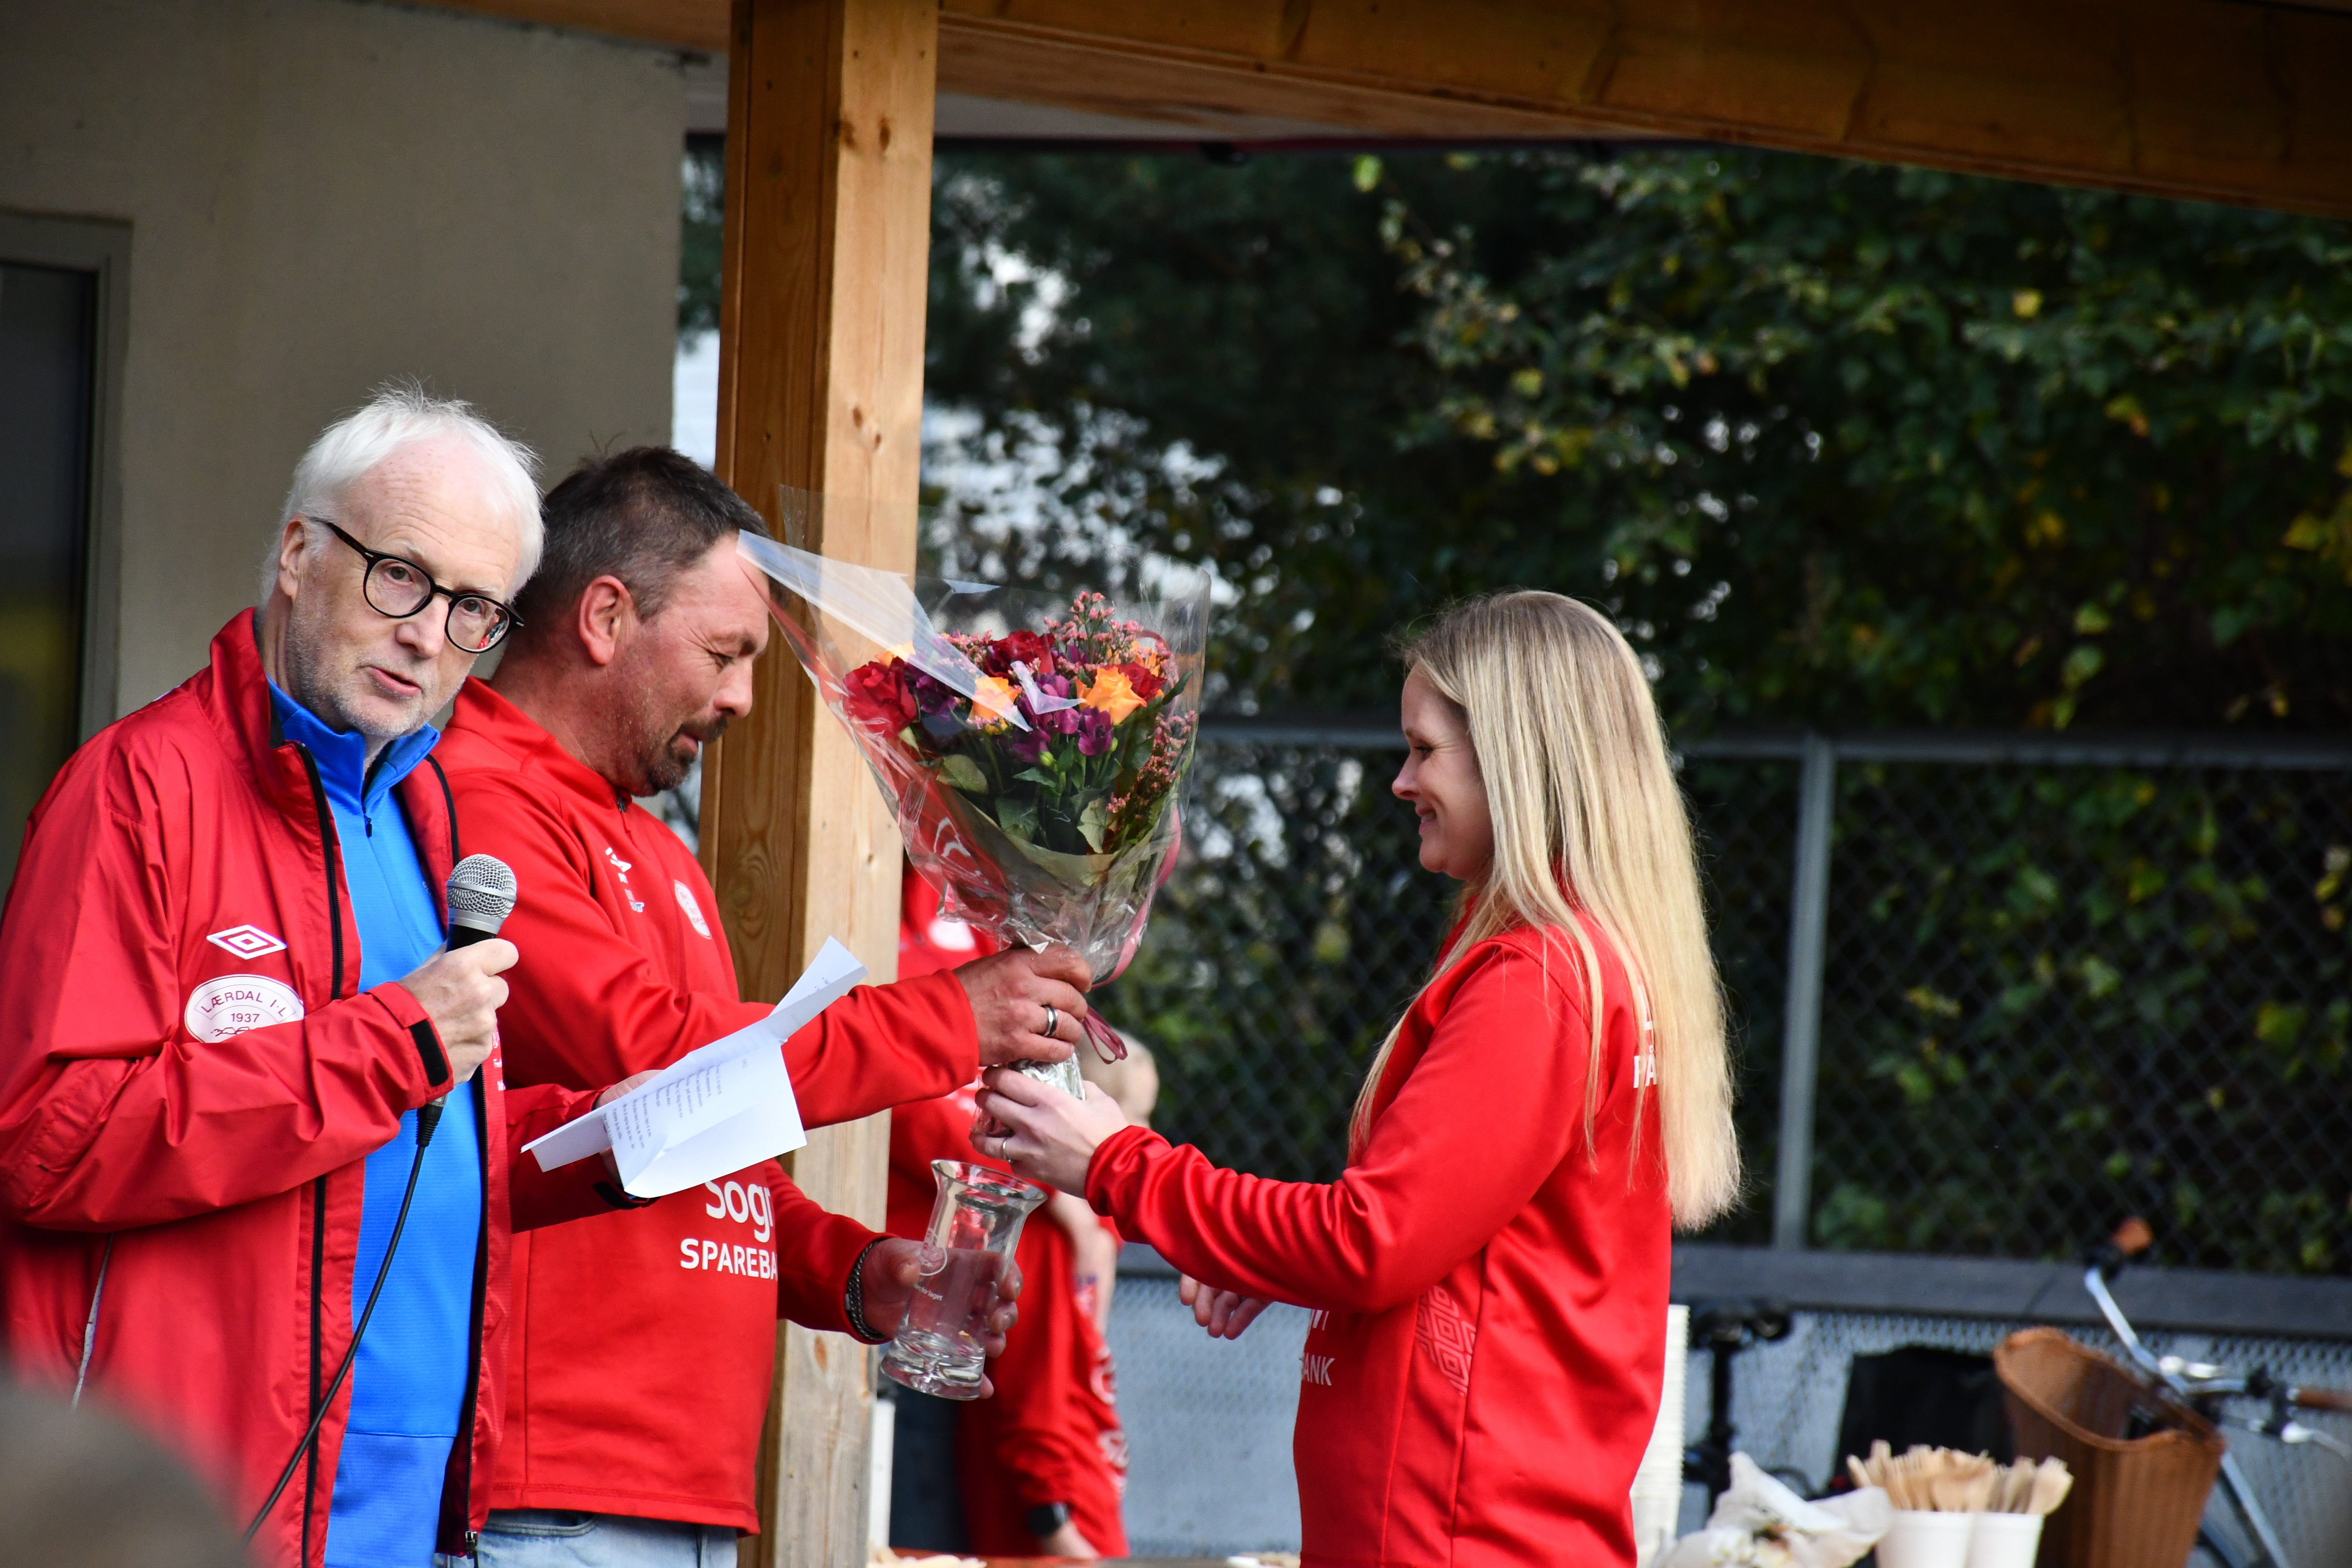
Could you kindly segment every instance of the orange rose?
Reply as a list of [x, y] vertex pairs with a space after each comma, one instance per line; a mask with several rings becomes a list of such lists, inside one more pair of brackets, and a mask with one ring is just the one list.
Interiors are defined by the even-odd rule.
[[971, 720], [977, 725], [992, 725], [1008, 722], [1014, 712], [1018, 693], [1012, 682], [1000, 677], [982, 675], [972, 696]]
[[1090, 683], [1080, 700], [1081, 705], [1103, 711], [1114, 725], [1121, 722], [1145, 702], [1135, 691], [1127, 674], [1116, 666], [1101, 666], [1093, 670]]

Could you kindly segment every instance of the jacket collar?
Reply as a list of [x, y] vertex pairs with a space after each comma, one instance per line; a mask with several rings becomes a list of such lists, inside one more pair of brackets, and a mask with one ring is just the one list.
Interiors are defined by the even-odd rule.
[[479, 678], [468, 678], [457, 695], [451, 729], [468, 731], [490, 742], [564, 790], [607, 810], [625, 813], [629, 803], [613, 784], [569, 752], [549, 731]]
[[194, 682], [196, 698], [230, 753], [241, 761], [263, 795], [290, 818], [310, 821], [314, 809], [307, 773], [298, 750], [280, 733], [269, 695], [269, 684], [259, 653], [259, 610], [240, 610], [220, 629], [210, 645], [209, 668]]
[[[306, 831], [315, 832], [317, 805], [297, 738], [286, 734], [271, 696], [273, 688], [259, 656], [259, 611], [244, 610], [232, 616], [212, 640], [208, 668], [192, 683], [196, 699], [232, 756], [241, 761], [264, 797]], [[396, 787], [409, 808], [413, 826], [433, 822], [436, 857], [446, 856], [451, 846], [440, 842], [450, 836], [445, 794], [436, 771], [421, 784], [414, 774], [438, 736], [429, 726], [386, 751], [376, 770], [382, 781], [369, 780], [369, 799]], [[324, 785], [327, 761], [314, 751]]]
[[318, 765], [322, 787], [338, 808], [371, 817], [393, 790], [420, 763], [437, 741], [440, 733], [428, 724], [389, 743], [371, 766], [366, 757], [366, 737], [357, 732], [334, 731], [271, 680], [267, 687], [278, 733], [287, 741], [309, 747]]

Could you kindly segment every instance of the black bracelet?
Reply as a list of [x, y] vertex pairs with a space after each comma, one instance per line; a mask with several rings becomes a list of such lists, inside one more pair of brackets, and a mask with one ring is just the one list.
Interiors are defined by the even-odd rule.
[[864, 1314], [863, 1267], [866, 1258], [884, 1238], [877, 1237], [862, 1249], [853, 1266], [845, 1294], [845, 1316], [853, 1335], [865, 1344], [878, 1344], [886, 1342], [893, 1336], [877, 1332], [867, 1321]]
[[1070, 1504], [1063, 1501], [1054, 1501], [1035, 1506], [1027, 1511], [1024, 1521], [1029, 1532], [1042, 1542], [1069, 1522], [1072, 1513]]

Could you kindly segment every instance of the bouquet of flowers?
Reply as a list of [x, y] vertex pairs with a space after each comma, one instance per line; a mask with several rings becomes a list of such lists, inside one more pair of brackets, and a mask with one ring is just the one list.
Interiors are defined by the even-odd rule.
[[[1080, 593], [1066, 604], [984, 584], [911, 577], [836, 562], [769, 540], [743, 535], [739, 548], [763, 579], [776, 620], [825, 701], [857, 744], [894, 811], [916, 868], [944, 890], [948, 910], [1008, 944], [1066, 944], [1082, 954], [1098, 984], [1123, 971], [1139, 942], [1152, 898], [1172, 868], [1181, 839], [1180, 786], [1193, 753], [1206, 615], [1206, 587], [1115, 606], [1102, 594]], [[1107, 1060], [1125, 1054], [1115, 1034], [1090, 1015], [1087, 1033]], [[1075, 1064], [1054, 1064], [1038, 1074], [1080, 1093]]]

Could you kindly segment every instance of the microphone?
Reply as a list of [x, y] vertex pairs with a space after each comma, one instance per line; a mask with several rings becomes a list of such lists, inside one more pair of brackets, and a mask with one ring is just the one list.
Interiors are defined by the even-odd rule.
[[451, 952], [496, 936], [518, 902], [518, 884], [513, 871], [501, 860], [482, 853], [467, 856], [453, 869], [446, 882], [446, 900], [450, 926], [445, 947]]
[[[450, 922], [444, 949], [452, 952], [497, 936], [518, 901], [518, 881], [510, 868], [492, 855], [476, 854], [466, 857], [451, 870], [445, 890]], [[417, 1140], [420, 1150], [428, 1143], [446, 1109], [446, 1092], [419, 1109]]]

